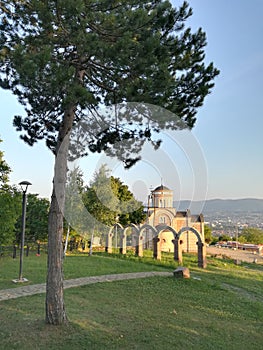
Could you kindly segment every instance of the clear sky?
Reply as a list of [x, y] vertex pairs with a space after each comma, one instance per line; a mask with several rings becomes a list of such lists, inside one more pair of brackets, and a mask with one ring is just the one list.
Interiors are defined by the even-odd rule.
[[[183, 133], [172, 137], [157, 155], [148, 150], [144, 151], [145, 159], [129, 172], [124, 172], [119, 162], [113, 161], [113, 175], [119, 177], [137, 193], [141, 192], [140, 199], [144, 200], [151, 186], [156, 187], [161, 182], [174, 190], [177, 198], [185, 199], [224, 198], [263, 198], [263, 127], [262, 108], [263, 76], [263, 0], [188, 0], [193, 10], [193, 15], [187, 24], [195, 29], [202, 27], [207, 35], [206, 62], [213, 61], [216, 67], [222, 71], [211, 94], [207, 97], [204, 105], [198, 112], [196, 125], [191, 134]], [[30, 191], [50, 198], [52, 184], [53, 166], [54, 160], [52, 155], [43, 143], [30, 147], [22, 142], [12, 126], [12, 119], [14, 115], [22, 113], [22, 108], [9, 93], [1, 90], [0, 95], [1, 110], [0, 115], [0, 136], [4, 141], [0, 147], [5, 153], [5, 158], [12, 169], [11, 183], [16, 184], [24, 179], [33, 182]], [[104, 161], [103, 157], [88, 157], [81, 165], [88, 183], [94, 171]], [[178, 5], [178, 0], [172, 0], [173, 4]]]

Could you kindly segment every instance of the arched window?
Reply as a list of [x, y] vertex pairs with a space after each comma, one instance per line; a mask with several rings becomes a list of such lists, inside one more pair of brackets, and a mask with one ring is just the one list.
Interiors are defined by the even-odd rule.
[[164, 224], [166, 223], [166, 217], [164, 216], [160, 216], [159, 219], [159, 223]]

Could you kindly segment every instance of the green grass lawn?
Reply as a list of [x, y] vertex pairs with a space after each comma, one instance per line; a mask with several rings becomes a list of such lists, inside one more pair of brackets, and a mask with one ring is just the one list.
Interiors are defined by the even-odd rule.
[[[129, 256], [120, 258], [120, 255], [115, 255], [109, 256], [103, 253], [96, 253], [91, 257], [86, 254], [72, 254], [66, 257], [64, 261], [64, 273], [65, 279], [69, 279], [89, 276], [93, 276], [105, 274], [111, 274], [132, 272], [153, 271], [163, 271], [168, 269], [169, 265], [166, 266], [153, 261], [151, 257], [152, 253], [148, 252], [148, 256], [143, 259], [139, 259], [132, 256]], [[30, 281], [22, 285], [45, 283], [46, 281], [47, 254], [41, 254], [41, 256], [36, 256], [32, 254], [27, 257], [24, 257], [23, 270], [23, 277], [27, 278]], [[19, 256], [15, 259], [8, 257], [0, 258], [0, 289], [5, 289], [18, 287], [22, 284], [15, 284], [11, 281], [18, 278], [19, 270]], [[172, 267], [176, 266], [170, 256]]]
[[[47, 326], [44, 322], [44, 309], [45, 295], [39, 295], [0, 302], [0, 349], [143, 349], [192, 349], [257, 350], [262, 348], [263, 338], [263, 267], [252, 264], [237, 266], [229, 260], [208, 259], [208, 269], [197, 269], [197, 258], [193, 256], [186, 256], [183, 263], [190, 267], [191, 279], [173, 279], [172, 270], [176, 265], [167, 254], [161, 263], [148, 258], [140, 259], [132, 257], [121, 258], [117, 256], [107, 257], [102, 253], [91, 257], [83, 256], [68, 256], [65, 261], [65, 278], [70, 278], [100, 274], [171, 269], [171, 277], [157, 277], [96, 284], [65, 290], [65, 302], [70, 324], [62, 327]], [[39, 275], [39, 283], [45, 276], [45, 261], [44, 257], [30, 257], [24, 264], [32, 265], [29, 271], [36, 282], [34, 263]], [[10, 280], [10, 273], [16, 272], [11, 259], [4, 262], [0, 258], [1, 287]], [[6, 269], [5, 277], [1, 276], [4, 265]]]

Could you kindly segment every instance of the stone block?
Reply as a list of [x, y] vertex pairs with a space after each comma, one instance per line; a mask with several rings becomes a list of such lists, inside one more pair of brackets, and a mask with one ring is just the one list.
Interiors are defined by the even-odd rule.
[[190, 278], [190, 272], [188, 268], [184, 267], [178, 267], [173, 273], [175, 278]]
[[234, 264], [237, 265], [241, 265], [242, 261], [238, 259], [234, 259]]

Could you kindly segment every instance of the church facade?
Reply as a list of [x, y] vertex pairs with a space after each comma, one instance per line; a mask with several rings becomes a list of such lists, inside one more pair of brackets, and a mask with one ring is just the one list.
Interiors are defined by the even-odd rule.
[[[192, 215], [189, 210], [183, 211], [178, 211], [173, 206], [173, 191], [165, 186], [161, 185], [152, 190], [148, 198], [147, 213], [147, 219], [146, 223], [152, 226], [165, 225], [172, 227], [177, 233], [184, 227], [191, 227], [198, 231], [204, 243], [204, 219], [202, 214]], [[197, 252], [197, 239], [195, 234], [190, 231], [185, 231], [181, 237], [180, 242], [183, 252]], [[174, 251], [174, 245], [172, 241], [174, 237], [171, 231], [167, 230], [163, 230], [159, 235], [161, 251], [172, 252]]]

